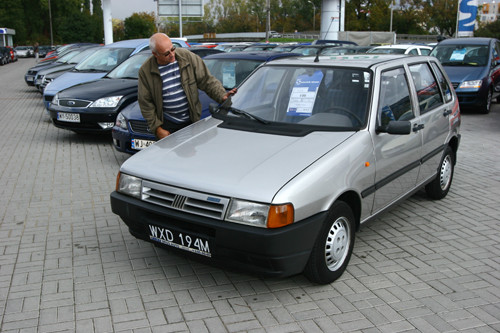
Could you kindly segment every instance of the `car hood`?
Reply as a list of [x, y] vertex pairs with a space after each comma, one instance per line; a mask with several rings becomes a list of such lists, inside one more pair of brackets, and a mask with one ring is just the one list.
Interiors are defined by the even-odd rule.
[[69, 87], [82, 83], [96, 80], [101, 78], [108, 73], [102, 72], [95, 73], [75, 72], [66, 72], [53, 81], [49, 84], [47, 86], [44, 91], [44, 95], [54, 96], [58, 92]]
[[443, 66], [451, 82], [461, 82], [466, 81], [483, 79], [486, 75], [487, 69], [486, 67], [458, 66]]
[[84, 83], [71, 87], [59, 92], [58, 95], [60, 99], [69, 99], [67, 98], [80, 99], [94, 101], [100, 98], [121, 95], [127, 95], [133, 93], [137, 93], [137, 80], [129, 79], [109, 79], [103, 78], [98, 80]]
[[130, 157], [121, 167], [121, 172], [141, 177], [156, 182], [212, 194], [249, 200], [271, 202], [278, 191], [289, 181], [325, 154], [354, 134], [354, 132], [333, 132], [319, 131], [300, 137], [249, 132], [217, 127], [223, 121], [209, 117], [183, 129]]
[[55, 72], [62, 71], [66, 71], [72, 69], [76, 65], [72, 64], [59, 64], [61, 65], [45, 68], [43, 69], [38, 72], [38, 75], [46, 75]]

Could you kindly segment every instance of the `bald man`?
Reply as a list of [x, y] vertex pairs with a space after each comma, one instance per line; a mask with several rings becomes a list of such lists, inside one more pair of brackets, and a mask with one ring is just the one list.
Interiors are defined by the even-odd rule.
[[203, 91], [214, 100], [221, 103], [236, 92], [236, 88], [227, 92], [220, 81], [210, 74], [205, 64], [198, 56], [186, 49], [176, 48], [168, 36], [162, 33], [157, 33], [150, 37], [150, 48], [152, 55], [141, 67], [139, 71], [138, 90], [138, 100], [142, 115], [146, 120], [150, 129], [159, 140], [182, 128], [199, 120], [201, 116], [202, 107], [199, 97], [198, 89]]

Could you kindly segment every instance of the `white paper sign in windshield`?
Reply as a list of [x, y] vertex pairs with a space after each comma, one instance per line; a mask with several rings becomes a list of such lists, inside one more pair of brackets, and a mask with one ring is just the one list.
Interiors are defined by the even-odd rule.
[[317, 71], [311, 75], [305, 74], [298, 76], [292, 90], [287, 111], [287, 116], [302, 116], [307, 117], [311, 115], [316, 98], [318, 88], [323, 78], [323, 74], [321, 71]]

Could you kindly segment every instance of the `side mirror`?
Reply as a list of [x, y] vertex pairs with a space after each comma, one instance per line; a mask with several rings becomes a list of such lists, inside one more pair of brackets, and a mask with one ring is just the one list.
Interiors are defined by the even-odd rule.
[[376, 132], [379, 133], [387, 133], [393, 135], [407, 135], [411, 133], [412, 132], [411, 127], [411, 122], [409, 121], [390, 121], [387, 126], [379, 126], [376, 128]]

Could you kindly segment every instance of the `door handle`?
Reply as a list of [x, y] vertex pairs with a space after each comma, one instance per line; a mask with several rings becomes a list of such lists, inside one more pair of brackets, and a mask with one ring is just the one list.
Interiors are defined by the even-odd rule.
[[452, 112], [451, 108], [450, 110], [444, 110], [443, 115], [445, 117], [446, 117], [452, 113]]
[[424, 124], [414, 124], [413, 128], [413, 132], [417, 132], [424, 128]]

